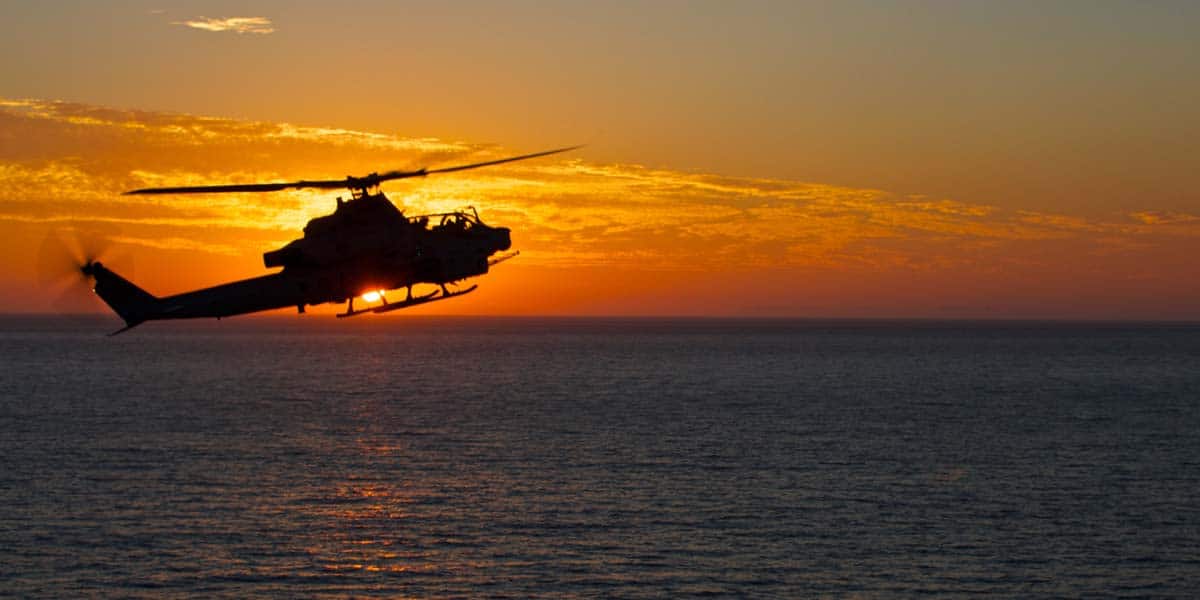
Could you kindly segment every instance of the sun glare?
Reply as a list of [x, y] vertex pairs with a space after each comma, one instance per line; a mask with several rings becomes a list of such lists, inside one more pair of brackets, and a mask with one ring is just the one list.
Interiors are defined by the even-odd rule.
[[377, 291], [371, 291], [366, 293], [361, 296], [364, 301], [372, 303], [379, 301], [382, 296], [381, 292]]

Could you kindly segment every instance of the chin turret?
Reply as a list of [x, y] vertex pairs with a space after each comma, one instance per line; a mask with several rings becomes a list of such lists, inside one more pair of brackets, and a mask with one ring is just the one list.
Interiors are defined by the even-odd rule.
[[511, 248], [511, 236], [510, 229], [506, 227], [500, 227], [494, 229], [495, 242], [497, 251], [504, 251]]

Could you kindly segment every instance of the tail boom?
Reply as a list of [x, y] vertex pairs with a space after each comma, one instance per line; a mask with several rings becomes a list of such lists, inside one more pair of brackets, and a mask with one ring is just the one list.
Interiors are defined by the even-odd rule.
[[302, 282], [281, 273], [237, 281], [208, 288], [160, 298], [152, 295], [98, 262], [83, 266], [83, 273], [95, 279], [94, 292], [126, 322], [124, 331], [146, 321], [157, 320], [203, 318], [218, 318], [291, 306], [301, 306], [312, 301], [303, 294]]

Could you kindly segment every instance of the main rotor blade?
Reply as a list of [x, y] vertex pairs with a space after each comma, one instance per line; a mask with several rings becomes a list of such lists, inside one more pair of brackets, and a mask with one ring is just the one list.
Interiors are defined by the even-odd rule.
[[535, 158], [569, 151], [583, 147], [580, 145], [567, 147], [512, 157], [476, 163], [433, 169], [423, 169], [408, 172], [394, 171], [379, 175], [380, 180], [386, 180], [418, 176], [424, 176], [430, 174], [445, 173], [465, 170]]
[[574, 150], [583, 146], [573, 146], [529, 154], [476, 163], [433, 169], [424, 168], [410, 171], [392, 171], [382, 174], [373, 173], [364, 177], [347, 177], [343, 179], [268, 183], [146, 188], [124, 192], [125, 195], [246, 192], [269, 192], [293, 189], [313, 188], [322, 189], [362, 189], [376, 186], [385, 181], [459, 171], [535, 158]]
[[264, 192], [281, 191], [287, 189], [316, 188], [325, 189], [339, 189], [347, 187], [352, 181], [358, 181], [351, 178], [347, 179], [287, 182], [254, 184], [242, 184], [147, 188], [124, 192], [123, 195], [173, 194], [188, 193], [213, 193], [236, 192]]

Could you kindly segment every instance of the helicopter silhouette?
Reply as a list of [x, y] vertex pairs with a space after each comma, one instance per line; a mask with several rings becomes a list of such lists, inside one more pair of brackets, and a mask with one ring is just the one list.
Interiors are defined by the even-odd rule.
[[[302, 314], [306, 306], [346, 302], [346, 309], [336, 316], [351, 317], [366, 313], [383, 313], [459, 296], [475, 291], [477, 285], [453, 291], [445, 287], [488, 272], [490, 267], [519, 254], [511, 249], [510, 228], [486, 225], [473, 207], [466, 210], [408, 217], [386, 197], [379, 186], [386, 181], [460, 171], [556, 154], [580, 148], [576, 146], [444, 168], [395, 171], [341, 179], [248, 184], [147, 188], [129, 191], [125, 195], [251, 192], [270, 192], [291, 189], [350, 189], [351, 199], [338, 198], [335, 212], [308, 221], [302, 237], [263, 255], [265, 268], [283, 268], [279, 272], [165, 297], [154, 296], [92, 258], [77, 267], [83, 275], [94, 280], [93, 290], [126, 324], [110, 335], [120, 334], [146, 321], [199, 318], [218, 318], [294, 306]], [[357, 309], [353, 306], [356, 296], [382, 300], [380, 305]], [[388, 302], [383, 293], [405, 287], [406, 295], [403, 301]], [[423, 295], [412, 294], [416, 284], [436, 284], [438, 289]]]

